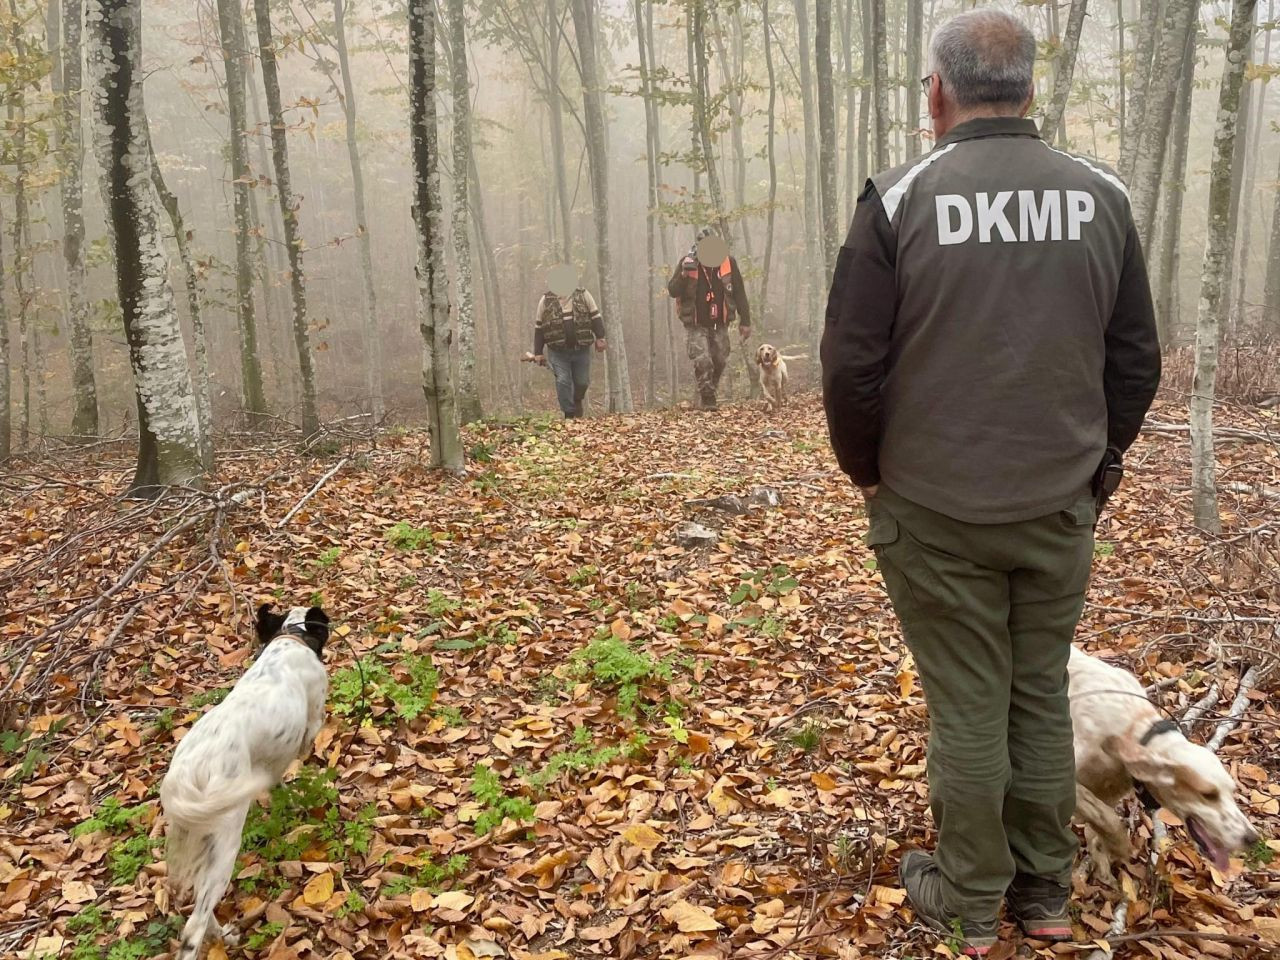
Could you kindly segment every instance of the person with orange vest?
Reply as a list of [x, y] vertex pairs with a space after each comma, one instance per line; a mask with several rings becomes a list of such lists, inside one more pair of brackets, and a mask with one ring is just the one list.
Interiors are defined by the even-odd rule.
[[729, 326], [736, 320], [741, 338], [745, 340], [750, 335], [750, 307], [737, 261], [729, 254], [727, 244], [707, 227], [698, 232], [694, 245], [678, 265], [668, 285], [669, 294], [678, 301], [679, 316], [686, 330], [688, 356], [693, 363], [700, 409], [715, 410], [717, 403], [716, 392], [730, 353]]

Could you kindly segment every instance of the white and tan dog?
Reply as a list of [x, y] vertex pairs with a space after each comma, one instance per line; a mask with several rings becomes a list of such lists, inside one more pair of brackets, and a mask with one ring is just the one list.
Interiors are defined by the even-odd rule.
[[178, 745], [159, 793], [167, 822], [166, 857], [169, 881], [175, 893], [195, 892], [195, 907], [182, 932], [178, 960], [196, 960], [205, 937], [213, 932], [232, 944], [237, 937], [234, 925], [218, 926], [214, 913], [230, 882], [239, 851], [246, 814], [257, 796], [278, 784], [293, 760], [308, 757], [324, 719], [328, 678], [321, 658], [329, 633], [329, 617], [318, 607], [294, 607], [285, 615], [274, 613], [268, 603], [258, 609], [256, 629], [265, 648], [223, 701], [198, 720]]
[[1144, 689], [1133, 675], [1073, 648], [1069, 662], [1071, 715], [1073, 724], [1077, 787], [1077, 817], [1085, 824], [1088, 848], [1099, 877], [1112, 880], [1110, 860], [1126, 856], [1130, 849], [1128, 833], [1113, 806], [1131, 790], [1144, 788], [1152, 800], [1181, 819], [1205, 857], [1220, 870], [1226, 870], [1230, 854], [1256, 844], [1259, 835], [1234, 800], [1235, 783], [1213, 751], [1190, 741], [1147, 700]]
[[787, 371], [786, 360], [776, 348], [770, 344], [764, 343], [756, 350], [756, 360], [760, 385], [765, 396], [766, 410], [771, 413], [780, 411], [785, 404], [785, 390], [787, 382]]

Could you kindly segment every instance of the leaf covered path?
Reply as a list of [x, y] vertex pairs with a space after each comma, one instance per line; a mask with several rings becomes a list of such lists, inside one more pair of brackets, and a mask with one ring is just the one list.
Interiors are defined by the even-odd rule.
[[[154, 793], [176, 740], [252, 657], [251, 610], [258, 602], [323, 603], [338, 627], [329, 649], [331, 713], [310, 763], [251, 818], [244, 857], [222, 912], [239, 915], [247, 940], [229, 955], [292, 957], [913, 957], [937, 947], [915, 927], [894, 878], [899, 847], [930, 842], [924, 773], [927, 719], [917, 682], [865, 547], [862, 504], [833, 466], [818, 403], [802, 399], [783, 420], [741, 406], [698, 416], [683, 410], [586, 421], [491, 423], [468, 429], [468, 475], [445, 479], [422, 470], [424, 436], [391, 433], [309, 461], [284, 448], [227, 455], [210, 495], [141, 507], [111, 499], [130, 465], [127, 451], [14, 474], [0, 482], [0, 616], [7, 723], [0, 745], [0, 953], [128, 960], [167, 952], [176, 908], [167, 899]], [[1156, 698], [1178, 716], [1218, 681], [1221, 697], [1195, 735], [1206, 740], [1234, 694], [1241, 666], [1272, 655], [1280, 596], [1265, 500], [1241, 492], [1230, 545], [1207, 547], [1188, 527], [1184, 439], [1154, 432], [1130, 456], [1135, 473], [1102, 530], [1082, 642], [1160, 684]], [[1162, 927], [1277, 940], [1275, 840], [1216, 876], [1176, 825], [1158, 867], [1128, 863], [1129, 929]], [[1243, 803], [1266, 837], [1280, 836], [1276, 706], [1258, 693], [1221, 753], [1238, 778]], [[1231, 482], [1276, 484], [1276, 448], [1243, 441], [1222, 450]], [[1244, 955], [1242, 946], [1183, 938], [1115, 944], [1117, 951], [1162, 957]], [[1078, 881], [1083, 940], [1105, 936], [1119, 895]], [[677, 529], [693, 521], [716, 532], [708, 545], [682, 546]], [[286, 524], [279, 523], [344, 455], [347, 459]], [[781, 505], [748, 501], [758, 487], [777, 490]]]

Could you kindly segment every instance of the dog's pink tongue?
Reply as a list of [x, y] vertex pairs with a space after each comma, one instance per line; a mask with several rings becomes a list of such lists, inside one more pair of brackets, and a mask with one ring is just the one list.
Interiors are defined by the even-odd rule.
[[1187, 826], [1197, 841], [1202, 851], [1220, 872], [1226, 872], [1229, 868], [1229, 856], [1228, 851], [1214, 842], [1196, 818], [1190, 818], [1187, 822]]

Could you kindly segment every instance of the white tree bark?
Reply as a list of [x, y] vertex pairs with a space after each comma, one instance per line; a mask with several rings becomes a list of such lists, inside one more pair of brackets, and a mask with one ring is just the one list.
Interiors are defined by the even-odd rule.
[[1168, 0], [1156, 58], [1147, 90], [1134, 161], [1134, 171], [1131, 181], [1131, 202], [1133, 214], [1144, 249], [1150, 249], [1155, 216], [1159, 197], [1161, 176], [1177, 90], [1177, 79], [1185, 51], [1187, 32], [1194, 29], [1200, 0]]
[[450, 28], [453, 110], [452, 150], [454, 195], [452, 226], [456, 265], [457, 287], [458, 374], [457, 391], [459, 420], [464, 424], [480, 419], [482, 412], [476, 369], [476, 328], [472, 258], [468, 220], [470, 213], [468, 194], [471, 148], [471, 110], [465, 15], [466, 0], [448, 0], [447, 13]]
[[1225, 286], [1230, 273], [1228, 260], [1232, 244], [1230, 213], [1232, 163], [1236, 147], [1242, 85], [1257, 0], [1235, 0], [1220, 93], [1210, 178], [1209, 233], [1206, 247], [1196, 333], [1195, 356], [1190, 419], [1191, 433], [1193, 511], [1196, 525], [1210, 534], [1221, 533], [1216, 484], [1216, 461], [1213, 445], [1213, 415], [1220, 334], [1226, 300]]
[[1147, 92], [1150, 87], [1152, 63], [1160, 38], [1160, 28], [1163, 21], [1160, 15], [1161, 0], [1143, 0], [1134, 51], [1135, 61], [1131, 76], [1129, 98], [1125, 114], [1126, 124], [1122, 139], [1118, 171], [1126, 182], [1132, 182], [1137, 151], [1144, 123]]
[[608, 181], [608, 154], [594, 31], [586, 0], [570, 0], [582, 74], [585, 125], [597, 245], [597, 268], [608, 343], [607, 358], [609, 405], [610, 413], [630, 413], [633, 408], [625, 341], [612, 263], [609, 224]]
[[1080, 40], [1089, 0], [1072, 0], [1065, 34], [1056, 64], [1052, 97], [1046, 109], [1041, 131], [1041, 136], [1044, 141], [1051, 144], [1057, 139], [1060, 127], [1064, 124], [1065, 109], [1069, 98]]
[[[840, 246], [836, 155], [838, 147], [836, 129], [835, 100], [832, 72], [831, 45], [832, 17], [830, 4], [819, 1], [816, 7], [815, 28], [815, 49], [819, 159], [819, 189], [823, 251], [826, 269], [823, 284], [829, 286], [835, 267], [836, 257]], [[820, 339], [822, 322], [821, 317], [811, 317], [811, 340], [816, 343]]]
[[439, 143], [436, 106], [436, 14], [433, 0], [410, 0], [408, 13], [410, 70], [410, 123], [414, 178], [414, 217], [418, 242], [417, 274], [419, 327], [423, 340], [423, 390], [427, 402], [431, 466], [459, 472], [465, 468], [452, 381], [450, 311], [444, 255], [444, 239], [439, 170]]
[[[0, 464], [8, 459], [12, 452], [11, 364], [11, 350], [9, 332], [9, 315], [5, 297], [0, 293]], [[0, 291], [5, 290], [4, 259], [4, 237], [3, 206], [0, 204]]]
[[57, 46], [52, 71], [54, 91], [61, 96], [61, 123], [58, 129], [61, 171], [60, 188], [63, 223], [63, 253], [65, 261], [74, 409], [71, 432], [81, 436], [95, 436], [99, 431], [92, 337], [88, 321], [88, 304], [85, 291], [86, 269], [83, 252], [85, 229], [83, 213], [82, 54], [83, 0], [50, 0], [51, 23], [59, 36], [50, 37]]
[[290, 268], [290, 286], [293, 311], [293, 331], [302, 385], [301, 427], [304, 439], [310, 439], [319, 432], [313, 352], [310, 341], [303, 261], [303, 242], [300, 234], [297, 211], [298, 203], [292, 191], [287, 139], [268, 0], [255, 0], [256, 22], [264, 90], [267, 99], [272, 147], [272, 158]]
[[141, 45], [141, 0], [90, 0], [86, 3], [87, 53], [94, 82], [91, 95], [95, 110], [94, 142], [106, 189], [104, 201], [112, 227], [118, 291], [134, 376], [140, 425], [139, 459], [131, 490], [138, 494], [155, 493], [160, 486], [198, 484], [201, 476], [201, 438], [186, 351], [182, 338], [159, 229], [156, 197], [150, 174], [150, 148], [144, 116]]
[[345, 28], [345, 0], [334, 0], [335, 24], [335, 40], [343, 86], [343, 105], [346, 124], [346, 139], [352, 175], [353, 193], [366, 308], [364, 327], [366, 354], [366, 388], [370, 396], [371, 412], [375, 423], [381, 421], [385, 413], [383, 390], [383, 367], [371, 247], [371, 232], [367, 216], [362, 163], [357, 136], [357, 103], [352, 77]]

